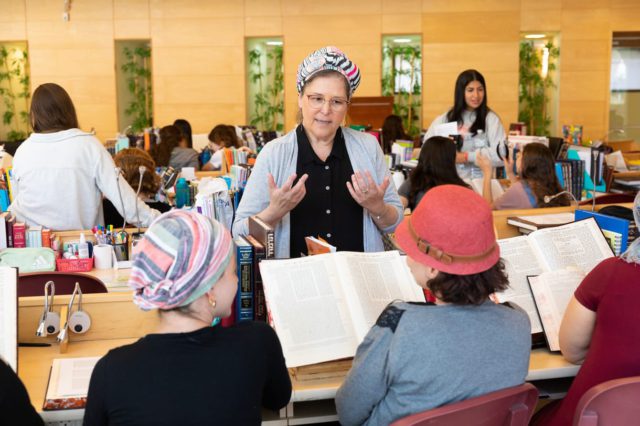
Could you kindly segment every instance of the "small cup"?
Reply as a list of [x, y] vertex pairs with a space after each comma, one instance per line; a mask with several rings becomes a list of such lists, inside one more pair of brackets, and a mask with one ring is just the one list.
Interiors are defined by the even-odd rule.
[[94, 265], [95, 269], [108, 269], [112, 268], [115, 262], [115, 254], [113, 248], [113, 246], [105, 244], [95, 245], [93, 249]]

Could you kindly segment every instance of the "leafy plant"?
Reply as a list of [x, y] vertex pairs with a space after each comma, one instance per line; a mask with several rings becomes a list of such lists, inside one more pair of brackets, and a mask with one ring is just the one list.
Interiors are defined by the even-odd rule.
[[[395, 96], [393, 112], [402, 118], [405, 131], [412, 137], [419, 135], [421, 130], [420, 116], [421, 100], [421, 47], [417, 45], [384, 45], [383, 51], [382, 96]], [[397, 84], [399, 78], [408, 80], [409, 91], [403, 84]], [[409, 65], [397, 67], [397, 64]]]
[[[27, 70], [28, 58], [26, 50], [23, 50], [16, 47], [12, 48], [8, 48], [4, 45], [0, 45], [0, 96], [2, 96], [4, 106], [4, 110], [2, 114], [2, 123], [10, 128], [6, 136], [8, 141], [19, 141], [25, 139], [29, 131], [29, 109], [30, 91], [29, 91], [30, 79]], [[14, 86], [17, 80], [17, 87]]]
[[126, 72], [128, 89], [133, 98], [128, 105], [125, 111], [126, 116], [133, 117], [131, 127], [132, 133], [141, 133], [145, 128], [153, 126], [152, 101], [152, 88], [150, 64], [151, 49], [148, 45], [144, 47], [136, 47], [132, 49], [128, 47], [124, 47], [123, 52], [126, 58], [126, 62], [121, 67], [122, 71]]
[[518, 120], [527, 124], [528, 134], [537, 135], [548, 135], [551, 118], [548, 113], [547, 106], [549, 100], [548, 89], [557, 87], [553, 81], [553, 71], [557, 70], [556, 61], [560, 53], [559, 48], [553, 45], [551, 41], [544, 46], [548, 51], [548, 70], [546, 76], [542, 76], [542, 51], [536, 48], [532, 41], [521, 41], [519, 55], [519, 109]]
[[284, 84], [283, 51], [282, 46], [267, 46], [266, 52], [256, 48], [249, 51], [249, 82], [256, 89], [253, 101], [253, 111], [250, 117], [250, 124], [263, 131], [281, 131], [284, 127]]

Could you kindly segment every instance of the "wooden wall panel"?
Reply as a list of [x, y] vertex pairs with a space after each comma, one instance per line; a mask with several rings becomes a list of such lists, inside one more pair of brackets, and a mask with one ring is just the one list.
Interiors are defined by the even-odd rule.
[[0, 7], [2, 8], [2, 13], [0, 13], [0, 41], [12, 41], [17, 40], [21, 41], [26, 39], [26, 13], [24, 0], [3, 0]]

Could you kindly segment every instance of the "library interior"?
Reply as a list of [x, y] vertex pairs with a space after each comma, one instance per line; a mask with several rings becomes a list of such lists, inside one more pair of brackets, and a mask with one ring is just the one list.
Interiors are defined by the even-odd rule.
[[0, 421], [2, 425], [350, 425], [631, 425], [640, 419], [640, 61], [640, 0], [324, 0], [0, 0]]

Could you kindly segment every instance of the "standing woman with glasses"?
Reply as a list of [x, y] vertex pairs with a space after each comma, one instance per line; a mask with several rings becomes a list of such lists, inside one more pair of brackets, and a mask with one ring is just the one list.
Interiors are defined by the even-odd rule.
[[248, 235], [248, 218], [255, 215], [275, 228], [276, 257], [297, 257], [306, 253], [305, 236], [321, 237], [341, 251], [383, 251], [381, 232], [392, 232], [402, 218], [402, 205], [390, 178], [381, 148], [374, 137], [342, 126], [352, 96], [360, 81], [360, 73], [357, 67], [345, 54], [335, 47], [329, 46], [315, 51], [300, 64], [297, 75], [297, 83], [300, 123], [296, 129], [266, 145], [258, 157], [237, 212], [233, 227], [234, 235]]

